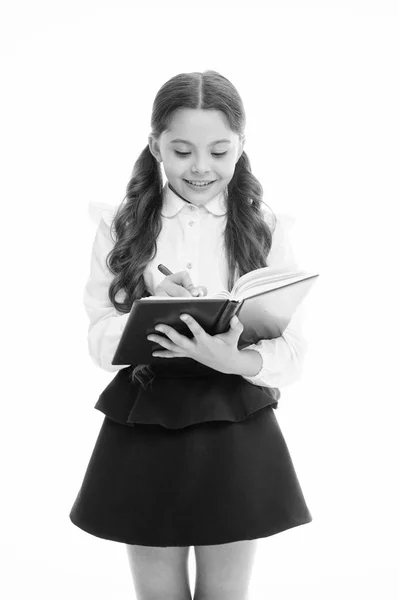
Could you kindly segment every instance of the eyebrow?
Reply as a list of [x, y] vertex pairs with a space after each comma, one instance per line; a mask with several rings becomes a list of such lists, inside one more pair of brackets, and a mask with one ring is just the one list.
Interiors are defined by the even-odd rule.
[[[190, 141], [178, 138], [171, 140], [170, 144], [171, 143], [180, 142], [180, 143], [184, 143], [189, 145], [193, 145]], [[227, 139], [221, 139], [210, 143], [209, 146], [224, 142], [229, 143], [231, 143], [231, 141]]]

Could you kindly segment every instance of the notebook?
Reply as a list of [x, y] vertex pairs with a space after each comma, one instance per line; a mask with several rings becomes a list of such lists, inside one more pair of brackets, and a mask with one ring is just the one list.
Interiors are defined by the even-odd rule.
[[236, 347], [240, 350], [263, 339], [271, 339], [281, 336], [296, 310], [310, 290], [319, 274], [312, 272], [279, 269], [271, 267], [264, 267], [250, 272], [239, 278], [231, 291], [223, 290], [217, 293], [202, 297], [180, 297], [148, 296], [134, 301], [127, 321], [112, 361], [113, 365], [159, 364], [171, 359], [151, 356], [153, 351], [166, 349], [156, 342], [146, 339], [152, 333], [165, 337], [166, 335], [155, 330], [155, 325], [163, 323], [171, 326], [178, 332], [192, 339], [193, 334], [187, 325], [179, 317], [184, 313], [191, 315], [209, 335], [213, 335], [226, 332], [230, 327], [230, 319], [236, 314], [244, 327]]

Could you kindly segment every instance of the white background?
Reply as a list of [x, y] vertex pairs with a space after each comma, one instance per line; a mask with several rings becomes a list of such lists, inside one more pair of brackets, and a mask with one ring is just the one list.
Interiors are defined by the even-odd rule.
[[[79, 488], [104, 415], [92, 408], [112, 375], [93, 365], [86, 346], [87, 319], [81, 302], [95, 229], [87, 212], [91, 200], [115, 204], [122, 202], [133, 164], [147, 142], [153, 98], [163, 83], [177, 73], [215, 69], [230, 79], [242, 95], [247, 114], [247, 152], [255, 175], [263, 184], [265, 201], [277, 212], [289, 212], [298, 219], [292, 235], [304, 267], [316, 266], [322, 274], [307, 301], [307, 333], [310, 349], [302, 381], [284, 390], [276, 414], [288, 445], [314, 522], [259, 541], [249, 599], [397, 599], [399, 593], [394, 576], [398, 529], [397, 458], [398, 399], [397, 379], [398, 179], [398, 3], [385, 1], [248, 1], [153, 2], [104, 1], [12, 1], [1, 5], [1, 163], [3, 308], [2, 313], [3, 384], [2, 397], [2, 533], [4, 598], [114, 599], [135, 597], [124, 546], [88, 535], [70, 523], [68, 515]], [[190, 554], [190, 574], [194, 576], [193, 558]]]

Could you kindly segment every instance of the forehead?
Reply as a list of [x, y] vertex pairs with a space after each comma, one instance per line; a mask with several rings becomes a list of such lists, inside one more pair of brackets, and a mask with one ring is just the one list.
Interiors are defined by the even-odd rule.
[[170, 141], [176, 138], [179, 138], [187, 140], [194, 144], [204, 142], [211, 142], [223, 139], [227, 139], [233, 142], [238, 136], [232, 132], [225, 116], [221, 111], [214, 110], [192, 109], [184, 108], [175, 111], [170, 119], [168, 129], [162, 133], [166, 141]]

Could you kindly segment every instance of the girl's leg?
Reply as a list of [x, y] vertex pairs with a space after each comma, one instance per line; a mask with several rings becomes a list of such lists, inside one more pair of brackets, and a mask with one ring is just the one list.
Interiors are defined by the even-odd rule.
[[194, 546], [196, 561], [196, 579], [194, 600], [246, 600], [258, 540], [254, 540], [247, 540], [218, 545], [200, 546]]
[[191, 600], [191, 595], [189, 583], [189, 572], [188, 567], [189, 547], [154, 547], [126, 544], [129, 563], [131, 569], [137, 600]]

